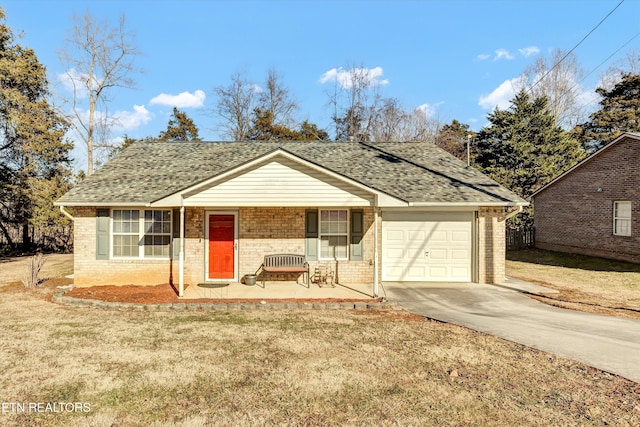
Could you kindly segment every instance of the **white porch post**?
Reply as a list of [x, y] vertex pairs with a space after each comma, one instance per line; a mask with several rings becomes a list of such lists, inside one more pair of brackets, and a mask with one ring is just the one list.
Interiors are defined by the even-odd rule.
[[378, 244], [379, 246], [378, 239], [378, 217], [377, 196], [376, 199], [376, 205], [374, 208], [374, 237], [375, 241], [374, 248], [374, 276], [373, 296], [377, 297], [379, 293], [379, 289], [378, 264], [378, 255], [379, 251]]
[[185, 207], [181, 205], [180, 210], [180, 238], [179, 261], [179, 297], [184, 297], [184, 277], [185, 239], [185, 228], [184, 224], [185, 216]]

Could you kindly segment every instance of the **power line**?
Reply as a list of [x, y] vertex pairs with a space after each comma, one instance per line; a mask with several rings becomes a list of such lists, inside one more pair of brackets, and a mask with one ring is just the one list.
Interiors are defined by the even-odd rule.
[[577, 84], [581, 83], [589, 76], [605, 63], [635, 39], [639, 36], [640, 36], [640, 32], [638, 32], [626, 42], [617, 49], [604, 60], [600, 63], [581, 79]]
[[[628, 40], [619, 47], [612, 53], [606, 58], [602, 61], [588, 73], [572, 86], [569, 90], [570, 93], [575, 89], [585, 80], [599, 68], [639, 36], [640, 36], [640, 32], [638, 32]], [[581, 106], [583, 109], [599, 101], [598, 99], [595, 99]]]
[[550, 69], [537, 81], [530, 87], [530, 92], [533, 93], [533, 89], [551, 73], [555, 69], [576, 49], [606, 20], [625, 0], [621, 0], [603, 19], [582, 38], [572, 49], [568, 52]]

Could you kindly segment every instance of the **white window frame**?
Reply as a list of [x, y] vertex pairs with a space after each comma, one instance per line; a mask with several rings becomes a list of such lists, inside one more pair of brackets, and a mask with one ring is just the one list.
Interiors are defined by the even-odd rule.
[[[155, 260], [167, 260], [171, 258], [171, 242], [173, 238], [173, 213], [171, 209], [139, 209], [128, 207], [117, 207], [111, 209], [110, 222], [110, 258], [116, 260], [134, 260], [138, 259]], [[114, 236], [121, 235], [135, 235], [135, 233], [130, 233], [114, 232], [114, 211], [138, 211], [138, 231], [137, 235], [138, 247], [138, 251], [137, 256], [118, 256], [114, 255]], [[145, 211], [160, 211], [169, 213], [169, 233], [146, 233], [145, 228]], [[169, 251], [167, 256], [145, 256], [145, 236], [169, 236]]]
[[[614, 201], [613, 206], [613, 234], [619, 236], [631, 236], [631, 226], [632, 210], [632, 206], [631, 201]], [[628, 206], [628, 210], [629, 212], [628, 216], [620, 216], [619, 211], [619, 206], [624, 205]], [[622, 222], [626, 222], [627, 226], [625, 231], [618, 231], [618, 225], [624, 223]]]
[[[350, 209], [340, 208], [327, 208], [323, 209], [319, 209], [318, 216], [318, 260], [335, 260], [344, 261], [349, 260], [350, 242]], [[322, 212], [326, 212], [329, 211], [342, 211], [346, 212], [346, 232], [342, 233], [322, 233]], [[322, 236], [342, 236], [346, 237], [346, 252], [345, 257], [322, 257]]]

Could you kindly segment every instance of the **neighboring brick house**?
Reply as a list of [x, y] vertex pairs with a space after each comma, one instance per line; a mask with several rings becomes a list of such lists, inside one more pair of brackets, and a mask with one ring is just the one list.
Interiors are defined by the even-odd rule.
[[300, 142], [266, 143], [244, 142], [141, 142], [132, 145], [57, 201], [56, 206], [73, 208], [74, 228], [74, 273], [76, 286], [176, 283], [181, 295], [186, 285], [212, 281], [239, 282], [244, 275], [257, 272], [265, 255], [283, 253], [304, 254], [312, 269], [322, 262], [331, 265], [340, 283], [372, 283], [375, 295], [380, 281], [449, 281], [499, 283], [505, 279], [504, 220], [527, 202], [431, 143], [356, 143]]
[[540, 248], [635, 262], [640, 262], [640, 133], [625, 133], [556, 178], [531, 196], [534, 201], [536, 238], [536, 247]]

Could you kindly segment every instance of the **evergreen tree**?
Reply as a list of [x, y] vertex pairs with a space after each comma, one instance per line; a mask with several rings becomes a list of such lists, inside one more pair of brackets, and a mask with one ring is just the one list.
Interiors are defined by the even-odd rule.
[[336, 141], [362, 141], [366, 142], [371, 140], [368, 129], [368, 118], [364, 108], [360, 105], [356, 105], [347, 109], [343, 116], [334, 116], [333, 119], [336, 129]]
[[274, 123], [272, 114], [270, 110], [255, 108], [252, 126], [249, 132], [249, 140], [260, 141], [307, 141], [328, 140], [328, 133], [320, 129], [315, 124], [305, 121], [301, 125], [300, 130], [292, 129], [282, 124], [278, 124]]
[[0, 165], [0, 230], [10, 245], [14, 245], [9, 229], [21, 229], [23, 249], [28, 250], [31, 242], [30, 225], [39, 227], [45, 236], [56, 241], [59, 229], [68, 227], [68, 220], [53, 208], [52, 203], [68, 189], [70, 176], [69, 155], [72, 145], [63, 138], [69, 126], [57, 113], [49, 102], [48, 82], [44, 66], [40, 64], [33, 50], [15, 43], [11, 30], [6, 25], [4, 12], [0, 7], [0, 157], [3, 161]]
[[273, 121], [273, 116], [270, 110], [255, 108], [252, 126], [249, 132], [249, 140], [260, 141], [292, 141], [299, 140], [300, 136], [298, 132], [283, 125], [275, 124]]
[[306, 141], [325, 141], [329, 140], [329, 134], [325, 130], [321, 129], [315, 124], [305, 120], [300, 126], [300, 131], [299, 129], [300, 136], [299, 140]]
[[590, 120], [576, 128], [576, 135], [586, 150], [595, 151], [618, 137], [625, 132], [640, 132], [640, 74], [625, 73], [617, 84], [610, 91], [602, 87], [595, 90], [602, 98], [600, 102], [600, 109], [590, 115]]
[[450, 124], [446, 124], [439, 130], [434, 143], [461, 160], [467, 161], [467, 145], [475, 136], [475, 132], [471, 131], [469, 125], [460, 123], [459, 121], [454, 119]]
[[[488, 115], [489, 125], [481, 130], [477, 136], [477, 156], [474, 163], [480, 170], [490, 176], [499, 183], [523, 197], [527, 197], [560, 173], [572, 166], [585, 156], [585, 152], [581, 149], [579, 142], [557, 124], [552, 112], [548, 108], [546, 97], [532, 98], [522, 89], [511, 102], [511, 107], [507, 110], [496, 110]], [[516, 217], [519, 222], [530, 223], [532, 219], [532, 212], [530, 208], [527, 214]]]
[[167, 128], [165, 131], [160, 132], [159, 139], [162, 141], [200, 141], [198, 133], [198, 129], [191, 118], [188, 117], [187, 114], [174, 107], [172, 115], [168, 123]]

